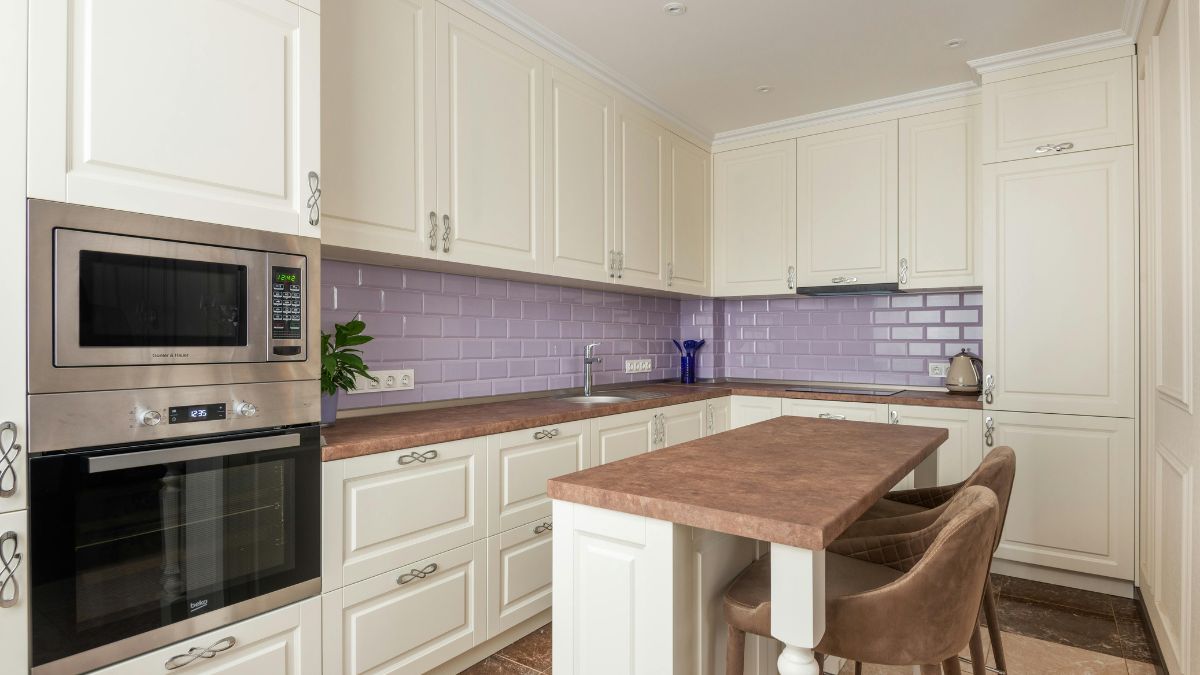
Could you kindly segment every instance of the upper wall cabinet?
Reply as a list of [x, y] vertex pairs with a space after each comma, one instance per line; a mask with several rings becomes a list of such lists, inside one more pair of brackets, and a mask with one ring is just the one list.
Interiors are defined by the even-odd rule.
[[983, 162], [987, 163], [1059, 154], [1132, 144], [1134, 131], [1133, 117], [1134, 105], [1133, 67], [1132, 59], [1125, 57], [995, 82], [986, 82], [983, 97]]
[[322, 56], [322, 139], [324, 168], [322, 205], [324, 225], [323, 242], [332, 245], [410, 255], [434, 255], [441, 244], [436, 201], [433, 64], [434, 60], [434, 0], [340, 0], [329, 3], [322, 18], [322, 37], [326, 47]]
[[665, 252], [668, 289], [680, 292], [706, 294], [710, 291], [711, 261], [709, 250], [711, 234], [710, 187], [711, 165], [710, 154], [675, 136], [671, 136], [668, 156], [669, 192], [669, 211]]
[[975, 212], [978, 156], [978, 105], [900, 119], [899, 126], [899, 257], [898, 277], [900, 288], [907, 290], [977, 285], [977, 232]]
[[897, 277], [897, 121], [888, 121], [798, 139], [796, 152], [797, 200], [796, 213], [798, 286], [816, 286], [866, 284], [896, 282]]
[[614, 156], [615, 101], [612, 95], [557, 68], [547, 66], [545, 114], [546, 190], [544, 250], [539, 271], [566, 277], [595, 281], [615, 280], [617, 270], [614, 252]]
[[29, 176], [28, 196], [287, 233], [319, 234], [320, 16], [285, 0], [237, 0], [215, 3], [204, 0], [77, 0], [41, 0], [30, 4]]
[[667, 154], [669, 150], [670, 134], [642, 113], [621, 101], [617, 121], [617, 204], [615, 237], [618, 277], [625, 283], [645, 288], [663, 288], [666, 280], [664, 248], [667, 230], [669, 181], [667, 174]]
[[713, 203], [714, 207], [714, 294], [727, 296], [794, 293], [796, 267], [796, 140], [778, 142], [720, 153], [714, 159]]

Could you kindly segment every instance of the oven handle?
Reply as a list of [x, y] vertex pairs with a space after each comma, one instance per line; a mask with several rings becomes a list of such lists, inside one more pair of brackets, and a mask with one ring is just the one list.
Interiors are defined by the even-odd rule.
[[178, 462], [191, 461], [254, 452], [294, 447], [298, 447], [301, 443], [300, 433], [288, 433], [286, 434], [218, 442], [206, 444], [93, 457], [88, 457], [88, 474], [94, 474]]

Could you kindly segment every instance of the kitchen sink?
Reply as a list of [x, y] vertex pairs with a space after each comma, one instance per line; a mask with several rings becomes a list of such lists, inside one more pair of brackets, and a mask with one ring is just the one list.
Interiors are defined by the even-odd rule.
[[590, 396], [574, 395], [557, 397], [556, 400], [572, 403], [587, 404], [609, 404], [652, 399], [664, 397], [667, 393], [631, 390], [610, 394], [595, 394]]

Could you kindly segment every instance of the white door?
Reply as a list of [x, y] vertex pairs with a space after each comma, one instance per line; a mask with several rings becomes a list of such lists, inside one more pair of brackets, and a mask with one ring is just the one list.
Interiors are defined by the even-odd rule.
[[656, 447], [657, 410], [649, 409], [594, 419], [591, 444], [593, 456], [591, 466], [597, 466], [651, 451]]
[[988, 163], [1037, 157], [1133, 144], [1134, 131], [1133, 117], [1134, 105], [1133, 63], [1129, 56], [1000, 81], [986, 77], [983, 95], [983, 162]]
[[882, 423], [888, 423], [888, 410], [886, 405], [867, 403], [784, 398], [782, 402], [782, 415], [810, 417], [824, 419]]
[[179, 1], [131, 0], [47, 0], [30, 4], [29, 196], [40, 198], [288, 233], [318, 234], [318, 228], [309, 224], [308, 200], [319, 190], [320, 17], [285, 0]]
[[593, 281], [607, 281], [616, 274], [612, 240], [614, 219], [615, 101], [612, 95], [591, 83], [551, 66], [546, 69], [545, 134], [546, 196], [544, 249], [538, 271], [570, 278]]
[[666, 246], [667, 288], [683, 293], [708, 294], [710, 288], [711, 266], [709, 251], [711, 229], [710, 206], [711, 191], [710, 187], [711, 165], [709, 153], [671, 134], [668, 159], [669, 187], [669, 215]]
[[538, 518], [549, 518], [551, 511], [550, 499], [546, 496], [546, 484], [548, 480], [587, 468], [590, 459], [588, 426], [585, 420], [498, 434], [487, 437], [488, 449], [488, 534], [496, 534]]
[[782, 399], [775, 397], [741, 396], [731, 396], [731, 428], [738, 428], [782, 416]]
[[714, 206], [713, 228], [714, 295], [731, 296], [787, 293], [795, 290], [796, 255], [796, 140], [787, 140], [774, 143], [720, 153], [714, 156], [713, 202]]
[[706, 436], [707, 424], [707, 408], [702, 401], [659, 408], [657, 412], [660, 419], [660, 448], [670, 447]]
[[1016, 454], [1017, 471], [1003, 535], [997, 556], [1005, 559], [1116, 578], [1132, 580], [1134, 576], [1137, 451], [1133, 420], [1079, 416], [987, 411], [985, 422], [985, 439], [991, 436], [990, 446], [1011, 446]]
[[618, 278], [625, 284], [652, 289], [663, 288], [666, 279], [664, 245], [667, 229], [669, 203], [667, 197], [668, 181], [667, 172], [669, 132], [622, 100], [619, 104], [617, 123], [617, 202], [615, 242], [618, 254]]
[[325, 170], [322, 183], [323, 244], [405, 255], [433, 257], [440, 244], [440, 217], [436, 210], [434, 87], [434, 0], [342, 0], [329, 3], [322, 18], [322, 153]]
[[897, 281], [897, 198], [897, 122], [890, 121], [797, 139], [797, 184], [796, 229], [798, 286], [822, 286], [884, 283]]
[[922, 487], [933, 485], [951, 485], [966, 479], [981, 463], [983, 456], [983, 442], [982, 411], [978, 410], [906, 405], [889, 405], [889, 421], [896, 424], [947, 429], [950, 437], [937, 449], [936, 453], [920, 465], [915, 472], [915, 484]]
[[552, 519], [548, 516], [487, 538], [487, 637], [490, 639], [551, 607], [552, 595]]
[[993, 386], [984, 403], [988, 409], [1124, 417], [1136, 414], [1137, 238], [1133, 147], [1123, 147], [984, 166], [983, 213], [986, 243], [984, 339], [985, 387]]
[[440, 258], [462, 263], [526, 271], [536, 269], [541, 214], [542, 152], [542, 59], [439, 3], [436, 8], [436, 74], [438, 213], [442, 216]]
[[731, 410], [732, 404], [731, 397], [724, 397], [717, 399], [711, 399], [706, 401], [707, 413], [708, 417], [707, 424], [707, 435], [710, 435], [730, 430], [732, 427]]
[[978, 246], [976, 210], [979, 105], [905, 118], [899, 121], [899, 257], [898, 278], [901, 289], [951, 288], [980, 285], [977, 260]]

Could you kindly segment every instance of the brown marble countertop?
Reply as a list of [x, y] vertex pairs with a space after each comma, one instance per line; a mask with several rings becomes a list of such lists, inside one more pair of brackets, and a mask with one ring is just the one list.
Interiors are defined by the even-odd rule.
[[551, 498], [678, 523], [690, 526], [809, 549], [823, 549], [899, 481], [949, 437], [944, 429], [793, 417], [781, 417], [552, 479], [548, 483], [548, 493]]
[[671, 384], [651, 384], [635, 387], [639, 391], [653, 391], [666, 394], [657, 398], [609, 404], [583, 404], [563, 402], [551, 397], [533, 398], [338, 419], [337, 424], [323, 430], [325, 445], [322, 450], [322, 461], [330, 461], [541, 426], [561, 423], [734, 395], [931, 406], [980, 409], [982, 405], [976, 397], [961, 396], [940, 392], [906, 390], [891, 396], [786, 392], [787, 388], [800, 385], [729, 382], [725, 383]]

